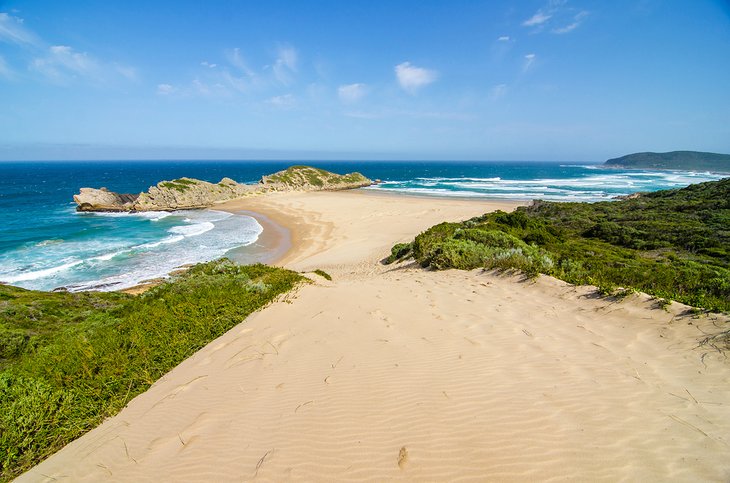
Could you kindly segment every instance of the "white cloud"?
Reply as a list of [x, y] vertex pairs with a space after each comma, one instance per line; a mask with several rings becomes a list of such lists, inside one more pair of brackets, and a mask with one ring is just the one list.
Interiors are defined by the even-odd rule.
[[291, 94], [281, 95], [272, 97], [265, 102], [279, 108], [288, 108], [293, 107], [296, 101], [295, 97]]
[[538, 10], [534, 15], [527, 20], [523, 22], [522, 26], [530, 27], [537, 26], [541, 25], [549, 20], [553, 16], [550, 14], [545, 14], [542, 10]]
[[170, 84], [162, 83], [163, 84], [158, 84], [157, 89], [157, 93], [161, 95], [168, 95], [173, 94], [176, 90], [176, 88]]
[[568, 33], [574, 30], [580, 26], [583, 21], [590, 13], [586, 11], [581, 11], [573, 17], [573, 22], [563, 27], [554, 29], [551, 31], [556, 34], [563, 34]]
[[210, 63], [206, 61], [202, 61], [200, 65], [204, 67], [212, 68], [216, 68], [217, 66], [218, 65], [214, 63]]
[[23, 26], [23, 19], [9, 15], [6, 13], [0, 13], [0, 40], [21, 45], [26, 44], [35, 45], [39, 44], [39, 39], [30, 31]]
[[527, 72], [531, 67], [535, 61], [536, 57], [536, 54], [532, 53], [528, 54], [527, 53], [524, 57], [525, 60], [523, 66], [523, 72]]
[[395, 72], [400, 86], [406, 91], [414, 95], [420, 88], [432, 83], [437, 79], [438, 74], [436, 71], [423, 68], [412, 65], [410, 62], [403, 62], [395, 67]]
[[283, 84], [287, 85], [293, 82], [293, 75], [297, 70], [297, 54], [296, 50], [290, 47], [281, 47], [278, 51], [277, 58], [273, 66], [273, 71], [277, 80]]
[[347, 103], [352, 103], [356, 102], [362, 98], [367, 94], [367, 85], [360, 83], [353, 83], [355, 84], [343, 85], [338, 88], [338, 95], [340, 100]]
[[508, 36], [500, 36], [497, 40], [501, 42], [506, 42], [510, 41], [510, 37]]
[[503, 97], [507, 94], [508, 88], [508, 84], [500, 84], [493, 86], [490, 90], [489, 95], [489, 99], [494, 101], [499, 99]]

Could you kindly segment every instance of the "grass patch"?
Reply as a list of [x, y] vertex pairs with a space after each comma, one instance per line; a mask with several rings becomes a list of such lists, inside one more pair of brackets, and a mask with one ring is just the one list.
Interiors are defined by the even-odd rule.
[[134, 397], [147, 389], [157, 379], [208, 343], [303, 280], [298, 273], [262, 265], [238, 266], [225, 259], [195, 266], [177, 278], [136, 297], [120, 294], [79, 294], [36, 292], [0, 285], [2, 330], [13, 335], [13, 343], [4, 345], [3, 365], [0, 374], [0, 480], [8, 481], [118, 412]]
[[191, 179], [185, 178], [182, 178], [171, 181], [161, 182], [158, 186], [169, 189], [174, 189], [180, 192], [185, 192], [191, 186], [197, 184], [197, 181]]
[[330, 275], [326, 272], [325, 271], [320, 269], [317, 269], [312, 272], [324, 278], [329, 281], [333, 280], [332, 279], [331, 275]]
[[639, 290], [661, 298], [715, 311], [730, 311], [730, 177], [719, 181], [697, 184], [681, 189], [655, 192], [627, 200], [596, 203], [555, 203], [538, 201], [529, 207], [521, 207], [511, 213], [494, 212], [460, 223], [441, 223], [415, 237], [409, 255], [403, 243], [393, 247], [389, 262], [410, 255], [423, 265], [438, 269], [454, 268], [467, 269], [480, 268], [519, 269], [530, 275], [547, 274], [575, 284], [593, 284], [607, 294], [615, 294], [618, 286], [629, 292]]

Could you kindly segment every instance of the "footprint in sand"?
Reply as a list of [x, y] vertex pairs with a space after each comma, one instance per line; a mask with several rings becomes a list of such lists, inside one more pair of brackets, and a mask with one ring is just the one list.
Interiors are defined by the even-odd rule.
[[398, 460], [398, 465], [400, 469], [403, 469], [406, 464], [408, 460], [408, 453], [407, 449], [404, 445], [399, 451]]

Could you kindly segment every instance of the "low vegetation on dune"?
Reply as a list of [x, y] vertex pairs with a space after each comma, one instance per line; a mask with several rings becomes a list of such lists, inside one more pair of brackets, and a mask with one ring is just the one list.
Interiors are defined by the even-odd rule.
[[9, 286], [0, 286], [0, 458], [0, 480], [6, 481], [18, 475], [120, 410], [134, 397], [147, 389], [157, 379], [208, 343], [303, 280], [298, 273], [262, 265], [238, 266], [225, 259], [196, 266], [173, 280], [136, 297], [118, 293], [54, 293], [31, 291]]
[[594, 203], [572, 203], [534, 202], [532, 206], [519, 208], [512, 213], [494, 212], [459, 223], [441, 223], [418, 235], [413, 242], [394, 246], [388, 262], [412, 257], [425, 267], [468, 269], [480, 268], [519, 269], [530, 275], [548, 274], [574, 284], [594, 284], [605, 293], [612, 293], [618, 288], [642, 291], [655, 296], [714, 311], [730, 311], [730, 177], [719, 181], [697, 184], [681, 189], [655, 192], [617, 201]]

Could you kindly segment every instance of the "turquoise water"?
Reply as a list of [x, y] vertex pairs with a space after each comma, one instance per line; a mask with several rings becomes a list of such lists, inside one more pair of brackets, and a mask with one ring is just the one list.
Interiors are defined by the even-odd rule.
[[[216, 182], [226, 175], [240, 182], [256, 182], [261, 176], [287, 167], [290, 162], [161, 162], [46, 162], [0, 163], [0, 281], [28, 288], [47, 290], [64, 287], [70, 290], [113, 290], [132, 286], [143, 280], [163, 276], [180, 266], [234, 254], [237, 261], [254, 263], [263, 257], [257, 239], [263, 229], [253, 218], [209, 210], [123, 214], [77, 213], [71, 197], [82, 187], [105, 187], [118, 192], [141, 192], [161, 180], [187, 176]], [[456, 162], [306, 162], [322, 168], [338, 172], [359, 171], [373, 179], [381, 179], [384, 183], [367, 189], [433, 196], [480, 197], [523, 200], [598, 201], [636, 192], [681, 187], [693, 183], [719, 179], [721, 175], [695, 172], [605, 169], [595, 165], [577, 165], [561, 163]]]

